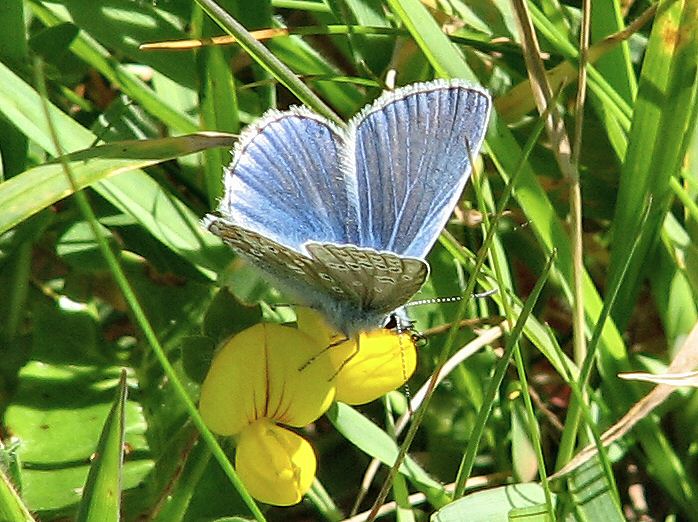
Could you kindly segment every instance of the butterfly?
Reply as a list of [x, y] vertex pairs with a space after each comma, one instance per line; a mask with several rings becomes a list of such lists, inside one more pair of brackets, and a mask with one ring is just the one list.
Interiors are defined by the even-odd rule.
[[323, 313], [329, 323], [348, 337], [384, 326], [393, 311], [400, 308], [421, 288], [430, 273], [426, 257], [453, 210], [470, 175], [470, 158], [476, 156], [484, 139], [492, 101], [487, 91], [458, 80], [438, 80], [385, 91], [376, 101], [362, 109], [346, 126], [339, 126], [304, 107], [294, 107], [287, 111], [271, 110], [243, 131], [234, 149], [232, 162], [224, 172], [224, 194], [218, 209], [219, 215], [207, 214], [202, 225], [216, 235], [248, 261], [262, 270], [275, 287]]

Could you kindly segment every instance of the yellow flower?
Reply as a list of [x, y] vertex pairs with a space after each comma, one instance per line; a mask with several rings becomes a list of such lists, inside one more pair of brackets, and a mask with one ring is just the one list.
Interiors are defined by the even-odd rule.
[[241, 479], [254, 497], [262, 501], [279, 505], [289, 505], [298, 502], [309, 489], [314, 477], [316, 466], [315, 456], [309, 443], [296, 434], [276, 425], [276, 423], [299, 427], [314, 421], [325, 412], [333, 400], [335, 389], [332, 377], [334, 372], [327, 359], [314, 361], [301, 371], [298, 370], [323, 348], [317, 341], [296, 329], [275, 324], [262, 323], [246, 329], [228, 340], [216, 355], [202, 386], [199, 406], [202, 417], [211, 430], [221, 435], [238, 436], [236, 463]]
[[236, 468], [241, 479], [252, 496], [265, 503], [282, 506], [295, 505], [310, 488], [314, 478], [316, 469], [316, 459], [311, 445], [300, 436], [275, 424], [267, 419], [260, 419], [249, 425], [241, 432], [236, 451]]
[[299, 330], [313, 337], [326, 348], [326, 357], [318, 357], [317, 361], [328, 358], [335, 369], [336, 400], [351, 404], [365, 404], [403, 385], [416, 369], [416, 349], [410, 333], [401, 333], [383, 328], [361, 333], [357, 339], [350, 339], [335, 346], [327, 347], [343, 339], [343, 335], [332, 331], [318, 312], [307, 308], [298, 308], [297, 313]]

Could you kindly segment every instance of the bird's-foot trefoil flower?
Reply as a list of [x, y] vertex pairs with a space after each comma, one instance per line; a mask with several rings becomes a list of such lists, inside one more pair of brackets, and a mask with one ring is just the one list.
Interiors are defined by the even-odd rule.
[[227, 341], [215, 356], [201, 389], [200, 410], [203, 418], [211, 430], [218, 434], [237, 437], [236, 467], [241, 479], [251, 494], [260, 501], [277, 505], [291, 505], [297, 503], [310, 488], [315, 475], [316, 459], [310, 444], [300, 436], [280, 425], [302, 427], [312, 422], [324, 413], [334, 399], [335, 387], [333, 380], [334, 371], [328, 359], [317, 360], [302, 371], [298, 369], [321, 349], [316, 340], [296, 329], [276, 324], [261, 323], [240, 332]]

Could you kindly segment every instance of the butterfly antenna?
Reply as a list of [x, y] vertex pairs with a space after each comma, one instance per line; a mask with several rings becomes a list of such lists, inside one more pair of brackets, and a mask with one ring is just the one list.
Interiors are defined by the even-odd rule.
[[[403, 306], [407, 307], [411, 307], [432, 304], [449, 303], [462, 301], [463, 298], [460, 296], [450, 296], [448, 297], [441, 297], [417, 300], [408, 302]], [[473, 293], [471, 297], [478, 298], [483, 298], [488, 297], [498, 292], [498, 288], [494, 288], [480, 293]]]
[[400, 341], [403, 378], [404, 383], [403, 386], [404, 394], [407, 402], [407, 406], [409, 414], [409, 418], [412, 418], [414, 416], [414, 412], [412, 408], [412, 397], [408, 381], [407, 367], [406, 362], [405, 351], [402, 345]]

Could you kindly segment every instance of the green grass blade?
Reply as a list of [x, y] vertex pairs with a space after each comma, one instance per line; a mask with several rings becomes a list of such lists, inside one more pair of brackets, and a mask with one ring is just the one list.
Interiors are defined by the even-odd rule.
[[[29, 510], [22, 500], [17, 488], [13, 482], [11, 476], [13, 465], [7, 455], [7, 449], [0, 444], [0, 452], [2, 456], [0, 464], [0, 520], [12, 522], [35, 522]], [[13, 457], [14, 465], [16, 465], [17, 459]]]
[[[24, 3], [17, 1], [13, 2], [4, 2], [0, 4], [0, 26], [4, 28], [0, 33], [0, 61], [7, 63], [19, 64], [24, 62], [28, 55], [27, 39], [25, 34]], [[24, 170], [27, 151], [27, 139], [10, 123], [12, 122], [0, 117], [0, 182]]]
[[211, 453], [208, 447], [199, 440], [189, 454], [180, 479], [174, 484], [173, 489], [169, 494], [166, 505], [152, 517], [153, 522], [176, 522], [184, 520], [189, 505], [199, 483], [208, 466], [211, 457]]
[[[93, 185], [113, 175], [138, 169], [213, 147], [229, 147], [234, 140], [231, 135], [212, 133], [201, 133], [192, 135], [150, 140], [137, 140], [112, 143], [73, 153], [66, 158], [75, 174], [78, 187], [82, 189]], [[30, 169], [0, 185], [0, 207], [4, 210], [0, 216], [0, 234], [8, 230], [42, 209], [71, 194], [72, 190], [67, 181], [59, 163], [48, 163]]]
[[251, 35], [244, 27], [213, 0], [196, 0], [199, 5], [223, 28], [237, 39], [239, 44], [252, 58], [285, 86], [303, 103], [329, 119], [339, 121], [335, 113], [296, 76], [293, 72]]
[[127, 394], [127, 377], [125, 368], [121, 374], [114, 403], [104, 425], [86, 481], [77, 517], [77, 522], [89, 522], [96, 521], [103, 522], [112, 521], [116, 522], [120, 521], [121, 505], [121, 479], [124, 453], [125, 415], [125, 409]]
[[471, 473], [481, 438], [494, 403], [496, 394], [499, 388], [525, 324], [538, 298], [551, 269], [556, 255], [553, 250], [542, 273], [527, 299], [523, 309], [507, 341], [507, 345], [504, 354], [498, 363], [491, 378], [483, 400], [483, 406], [479, 411], [477, 420], [461, 462], [457, 477], [454, 493], [454, 498], [459, 498], [464, 494], [466, 483]]
[[435, 70], [438, 76], [449, 78], [462, 78], [474, 80], [474, 75], [466, 63], [461, 53], [445, 35], [432, 16], [419, 0], [388, 0], [388, 4], [393, 11], [405, 25]]
[[[609, 51], [599, 59], [595, 66], [601, 74], [613, 88], [628, 104], [632, 104], [637, 90], [637, 82], [630, 56], [630, 52], [628, 42], [620, 42], [619, 46]], [[620, 2], [612, 0], [607, 2], [591, 2], [591, 25], [592, 41], [596, 42], [623, 29], [624, 25], [621, 12]]]
[[329, 13], [330, 9], [325, 2], [318, 0], [272, 0], [272, 5], [277, 8], [295, 9], [321, 13]]
[[[635, 300], [644, 271], [645, 262], [657, 242], [659, 230], [667, 213], [671, 199], [670, 179], [679, 174], [687, 147], [687, 136], [696, 131], [688, 126], [695, 121], [695, 113], [698, 109], [698, 0], [663, 2], [658, 11], [645, 56], [629, 139], [629, 146], [622, 171], [614, 221], [612, 253], [609, 271], [609, 280], [618, 277], [636, 236], [642, 233], [636, 260], [632, 261], [614, 307], [613, 315], [619, 325], [625, 325], [634, 308]], [[655, 203], [644, 230], [640, 230], [641, 209], [648, 197], [652, 197]]]
[[[214, 47], [201, 50], [198, 56], [198, 66], [201, 87], [199, 95], [200, 99], [202, 126], [206, 129], [236, 133], [240, 131], [239, 110], [234, 79], [222, 49]], [[205, 156], [204, 169], [205, 182], [210, 205], [213, 209], [223, 194], [223, 185], [221, 171], [221, 165], [227, 164], [230, 160], [230, 152], [217, 149], [206, 150]]]
[[[196, 122], [193, 118], [182, 112], [161, 97], [150, 87], [111, 56], [108, 51], [86, 32], [81, 31], [69, 49], [78, 57], [102, 74], [111, 82], [151, 114], [159, 119], [176, 132], [184, 132], [189, 133], [199, 130]], [[33, 13], [45, 24], [50, 27], [63, 23], [68, 19], [62, 16], [40, 3], [33, 1], [30, 5]]]

